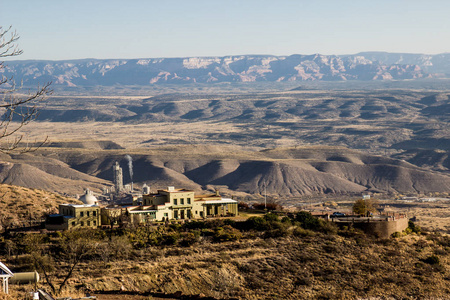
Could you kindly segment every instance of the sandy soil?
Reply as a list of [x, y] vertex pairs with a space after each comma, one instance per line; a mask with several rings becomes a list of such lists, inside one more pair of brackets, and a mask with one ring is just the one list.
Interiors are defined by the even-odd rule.
[[[147, 148], [156, 146], [169, 144], [200, 143], [214, 144], [218, 141], [206, 139], [209, 134], [216, 134], [236, 132], [241, 132], [243, 128], [239, 128], [243, 124], [218, 123], [206, 121], [189, 124], [171, 123], [129, 124], [114, 122], [91, 122], [69, 123], [35, 122], [30, 124], [22, 130], [29, 141], [43, 141], [47, 135], [49, 142], [57, 141], [104, 140], [111, 140], [126, 148]], [[295, 141], [286, 138], [279, 142], [283, 145], [295, 145]]]

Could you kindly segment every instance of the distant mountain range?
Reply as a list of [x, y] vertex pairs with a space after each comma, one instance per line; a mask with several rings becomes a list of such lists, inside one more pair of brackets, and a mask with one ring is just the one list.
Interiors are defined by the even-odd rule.
[[9, 61], [3, 75], [9, 76], [14, 75], [17, 80], [22, 80], [25, 85], [51, 81], [56, 85], [75, 86], [116, 85], [145, 85], [163, 83], [196, 83], [243, 82], [313, 81], [317, 80], [330, 81], [359, 80], [405, 80], [436, 77], [441, 78], [450, 77], [450, 53], [433, 55], [377, 52], [365, 52], [352, 55], [293, 55], [287, 56], [253, 55], [214, 57], [166, 58], [132, 59], [107, 59], [103, 60], [93, 59], [54, 61]]

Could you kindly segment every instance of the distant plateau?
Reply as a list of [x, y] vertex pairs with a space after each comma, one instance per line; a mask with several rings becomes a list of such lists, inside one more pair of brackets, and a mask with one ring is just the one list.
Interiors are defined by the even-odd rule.
[[16, 80], [22, 80], [25, 85], [52, 81], [54, 85], [73, 86], [149, 85], [165, 83], [177, 84], [184, 83], [259, 82], [336, 81], [358, 80], [362, 81], [399, 80], [413, 80], [427, 78], [450, 78], [450, 54], [438, 54], [434, 55], [378, 52], [364, 52], [351, 55], [297, 55], [284, 56], [262, 55], [250, 55], [215, 57], [159, 58], [133, 59], [92, 59], [53, 61], [36, 60], [16, 61], [8, 61], [3, 75], [10, 76], [14, 75]]

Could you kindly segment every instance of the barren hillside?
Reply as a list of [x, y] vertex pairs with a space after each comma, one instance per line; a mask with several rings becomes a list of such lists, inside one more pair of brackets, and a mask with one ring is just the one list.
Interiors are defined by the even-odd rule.
[[253, 195], [264, 193], [266, 187], [267, 194], [279, 197], [296, 197], [304, 195], [361, 193], [365, 191], [410, 193], [445, 192], [450, 191], [450, 176], [423, 169], [401, 160], [367, 154], [341, 147], [308, 147], [280, 148], [261, 151], [251, 151], [238, 148], [207, 145], [187, 145], [182, 147], [178, 146], [169, 146], [138, 150], [103, 150], [44, 148], [33, 154], [11, 157], [8, 162], [3, 163], [0, 178], [2, 182], [54, 191], [80, 193], [87, 187], [99, 190], [103, 186], [112, 184], [112, 166], [117, 160], [123, 168], [124, 183], [131, 183], [128, 160], [124, 159], [126, 154], [131, 155], [133, 162], [133, 181], [137, 187], [145, 183], [153, 189], [161, 188], [171, 185], [197, 190], [218, 188], [228, 194]]
[[58, 194], [48, 192], [41, 189], [26, 188], [13, 185], [4, 184], [0, 184], [0, 194], [1, 198], [0, 203], [0, 209], [1, 213], [0, 218], [0, 230], [5, 229], [1, 227], [18, 225], [29, 226], [27, 222], [31, 221], [40, 220], [45, 214], [58, 212], [57, 211], [59, 204], [68, 203], [82, 203], [77, 200], [72, 198], [62, 196]]

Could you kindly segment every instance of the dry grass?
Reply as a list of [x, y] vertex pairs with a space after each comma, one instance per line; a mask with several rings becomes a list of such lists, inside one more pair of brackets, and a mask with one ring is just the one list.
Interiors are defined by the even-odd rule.
[[26, 188], [2, 184], [0, 186], [0, 205], [1, 217], [9, 223], [16, 226], [21, 225], [28, 226], [30, 221], [35, 221], [40, 220], [44, 214], [53, 213], [57, 212], [58, 204], [69, 203], [80, 203], [79, 201], [72, 198], [68, 198], [57, 194], [41, 190]]
[[421, 203], [411, 206], [406, 210], [409, 216], [416, 216], [418, 225], [432, 232], [436, 231], [450, 234], [450, 201], [440, 201], [437, 203]]
[[[407, 299], [440, 297], [450, 292], [448, 283], [450, 278], [448, 252], [435, 242], [416, 236], [387, 241], [374, 242], [364, 239], [317, 235], [303, 238], [254, 239], [216, 244], [204, 243], [188, 248], [171, 247], [167, 248], [150, 248], [136, 253], [132, 260], [122, 260], [109, 263], [106, 268], [100, 263], [92, 261], [83, 265], [81, 273], [71, 281], [71, 285], [85, 288], [89, 290], [132, 291], [148, 291], [170, 293], [181, 292], [188, 295], [199, 294], [223, 299], [233, 297], [244, 299], [298, 299], [337, 298], [376, 297], [398, 297]], [[439, 266], [429, 265], [421, 261], [438, 251], [441, 262]]]
[[211, 134], [218, 135], [225, 133], [241, 132], [243, 124], [227, 123], [219, 123], [211, 121], [203, 121], [188, 124], [184, 123], [176, 123], [158, 122], [143, 124], [130, 124], [118, 122], [87, 122], [71, 123], [35, 122], [28, 125], [23, 131], [30, 140], [39, 140], [46, 136], [49, 136], [49, 142], [58, 141], [76, 141], [85, 140], [87, 136], [89, 140], [112, 140], [122, 146], [129, 149], [138, 148], [149, 148], [161, 145], [174, 144], [205, 143], [203, 144], [217, 143], [217, 140], [210, 141], [208, 138]]
[[4, 292], [0, 291], [0, 300], [11, 300], [18, 299], [13, 296], [14, 295], [8, 294], [9, 295], [2, 293]]

